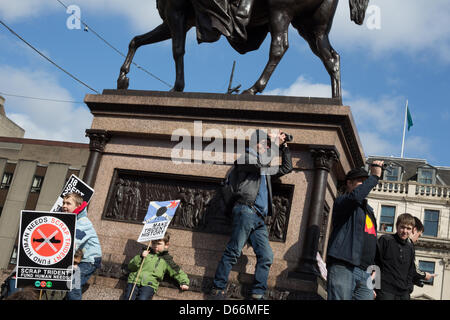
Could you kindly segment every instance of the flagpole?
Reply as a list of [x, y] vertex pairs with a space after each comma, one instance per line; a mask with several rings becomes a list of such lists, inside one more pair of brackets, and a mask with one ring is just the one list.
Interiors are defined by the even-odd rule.
[[406, 104], [405, 113], [404, 121], [403, 136], [402, 141], [401, 154], [401, 158], [405, 157], [404, 156], [404, 144], [405, 140], [406, 126], [407, 118], [408, 104], [408, 100], [406, 100]]

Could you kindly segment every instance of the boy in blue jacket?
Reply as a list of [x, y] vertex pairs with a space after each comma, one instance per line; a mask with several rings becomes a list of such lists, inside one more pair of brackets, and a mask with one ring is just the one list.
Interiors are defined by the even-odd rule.
[[[66, 298], [69, 300], [82, 300], [82, 289], [96, 269], [100, 267], [102, 254], [99, 239], [91, 221], [87, 218], [87, 204], [78, 193], [69, 193], [63, 199], [63, 204], [62, 208], [63, 212], [73, 213], [77, 213], [77, 221], [75, 239], [75, 251], [81, 249], [83, 253], [83, 257], [78, 265], [78, 269], [74, 276], [72, 290], [68, 292]], [[77, 271], [80, 278], [77, 280]]]
[[328, 245], [327, 258], [327, 300], [374, 300], [374, 290], [367, 285], [371, 281], [368, 271], [368, 267], [374, 265], [377, 245], [376, 221], [373, 210], [367, 202], [366, 198], [370, 192], [377, 184], [381, 176], [383, 161], [374, 161], [370, 169], [371, 174], [362, 168], [356, 168], [349, 171], [346, 176], [346, 192], [335, 199], [333, 207], [332, 220], [332, 229]]

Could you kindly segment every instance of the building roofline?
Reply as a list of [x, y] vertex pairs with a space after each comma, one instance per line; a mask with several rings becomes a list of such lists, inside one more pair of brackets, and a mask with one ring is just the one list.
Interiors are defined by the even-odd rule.
[[45, 140], [33, 139], [26, 138], [4, 137], [0, 137], [0, 142], [14, 143], [27, 144], [43, 145], [48, 146], [71, 147], [72, 148], [89, 148], [89, 144], [87, 143], [66, 142], [62, 141]]
[[389, 159], [393, 161], [397, 161], [414, 162], [424, 162], [424, 164], [431, 166], [436, 169], [445, 170], [450, 170], [450, 166], [436, 166], [429, 163], [428, 163], [426, 159], [412, 158], [405, 158], [390, 156], [383, 156], [375, 155], [371, 155], [366, 157], [367, 159], [371, 158], [372, 159], [378, 158], [379, 159]]
[[371, 156], [367, 156], [367, 158], [372, 158], [389, 159], [401, 161], [422, 161], [428, 164], [426, 159], [412, 158], [404, 158], [391, 156], [387, 156], [369, 155]]

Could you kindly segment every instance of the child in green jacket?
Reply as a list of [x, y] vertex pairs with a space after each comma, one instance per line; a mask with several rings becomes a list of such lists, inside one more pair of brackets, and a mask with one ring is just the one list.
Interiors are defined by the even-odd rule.
[[[173, 260], [172, 256], [168, 252], [170, 236], [166, 231], [164, 238], [159, 240], [153, 240], [151, 244], [151, 251], [144, 250], [141, 255], [137, 255], [129, 262], [128, 267], [130, 271], [128, 279], [128, 283], [124, 297], [125, 300], [150, 300], [158, 289], [160, 281], [163, 279], [166, 272], [179, 283], [180, 289], [184, 291], [189, 289], [189, 281], [188, 277]], [[143, 262], [141, 273], [138, 272]], [[133, 286], [136, 281], [136, 286]]]

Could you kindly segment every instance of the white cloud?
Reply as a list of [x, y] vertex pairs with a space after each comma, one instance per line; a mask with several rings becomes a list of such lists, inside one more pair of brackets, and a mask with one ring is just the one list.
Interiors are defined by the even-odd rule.
[[430, 145], [431, 147], [431, 141], [423, 137], [417, 136], [408, 136], [408, 132], [405, 138], [404, 157], [421, 158], [425, 158], [430, 162], [428, 163], [432, 163], [436, 160], [431, 152]]
[[302, 76], [300, 76], [290, 87], [286, 88], [279, 88], [271, 90], [266, 91], [262, 94], [269, 95], [293, 96], [308, 97], [320, 97], [331, 98], [331, 86], [327, 84], [312, 83]]
[[[332, 42], [338, 51], [343, 48], [351, 49], [356, 48], [366, 50], [379, 57], [391, 52], [396, 51], [411, 55], [432, 53], [442, 61], [450, 63], [450, 29], [447, 24], [450, 19], [450, 0], [434, 0], [430, 1], [420, 0], [371, 0], [369, 4], [380, 9], [379, 21], [381, 29], [369, 29], [366, 22], [378, 19], [375, 12], [368, 12], [364, 26], [358, 26], [350, 21], [350, 17], [348, 1], [339, 2], [330, 37]], [[138, 33], [148, 32], [162, 22], [156, 9], [156, 0], [78, 0], [74, 2], [63, 0], [66, 5], [75, 4], [81, 8], [81, 19], [87, 15], [106, 16], [111, 16], [111, 23], [115, 23], [115, 16], [123, 16], [127, 18], [132, 28]], [[0, 17], [8, 22], [23, 20], [40, 15], [59, 13], [65, 14], [65, 9], [56, 1], [18, 0], [0, 0]]]
[[350, 106], [358, 131], [365, 154], [366, 155], [400, 156], [401, 152], [401, 145], [404, 121], [404, 111], [406, 100], [400, 96], [385, 95], [375, 100], [362, 97], [355, 97], [343, 103]]
[[17, 1], [5, 0], [0, 0], [0, 17], [6, 21], [11, 22], [23, 18], [35, 17], [49, 10], [54, 11], [57, 7], [57, 1], [46, 1], [24, 0]]
[[364, 48], [380, 58], [392, 51], [401, 52], [412, 55], [421, 54], [429, 55], [431, 53], [445, 62], [450, 63], [450, 30], [447, 25], [450, 18], [450, 0], [435, 0], [431, 1], [415, 0], [371, 0], [370, 5], [377, 6], [380, 10], [380, 29], [369, 29], [366, 22], [374, 18], [374, 13], [370, 12], [366, 18], [364, 26], [358, 26], [351, 22], [349, 15], [348, 1], [340, 1], [338, 7], [330, 38], [337, 48]]
[[[114, 21], [114, 15], [119, 15], [124, 16], [130, 21], [130, 25], [137, 31], [142, 32], [147, 32], [162, 22], [156, 9], [156, 0], [94, 0], [77, 0], [76, 2], [64, 0], [61, 2], [68, 6], [72, 4], [79, 6], [81, 10], [81, 19], [84, 20], [85, 14], [96, 15], [111, 15], [112, 24]], [[15, 22], [42, 15], [57, 13], [65, 14], [66, 9], [61, 4], [56, 1], [18, 0], [0, 0], [0, 17], [8, 22]], [[90, 22], [87, 18], [87, 23], [89, 26]]]
[[[364, 151], [365, 155], [373, 155], [400, 156], [401, 150], [401, 144], [404, 116], [404, 110], [406, 101], [404, 97], [398, 96], [387, 95], [375, 100], [362, 97], [358, 97], [345, 90], [343, 95], [344, 105], [350, 106], [357, 128]], [[287, 88], [278, 88], [264, 93], [268, 95], [298, 96], [305, 97], [331, 97], [331, 87], [329, 84], [313, 83], [307, 80], [304, 76], [300, 76], [292, 85]], [[410, 139], [406, 147], [411, 152], [417, 152], [419, 154], [424, 154], [420, 150], [420, 146], [427, 145], [425, 140], [419, 136], [414, 139]]]
[[[91, 126], [92, 120], [92, 116], [89, 111], [83, 104], [55, 102], [40, 100], [17, 98], [5, 96], [6, 100], [5, 105], [6, 112], [8, 117], [26, 130], [25, 135], [26, 138], [80, 142], [89, 142], [85, 136], [85, 130]], [[55, 76], [46, 72], [40, 71], [34, 71], [26, 69], [16, 69], [9, 66], [0, 65], [0, 88], [5, 92], [11, 94], [21, 94], [26, 93], [27, 96], [36, 97], [42, 97], [70, 101], [74, 100], [68, 91], [64, 88], [60, 86]]]
[[390, 96], [385, 96], [376, 101], [365, 98], [355, 98], [343, 103], [351, 106], [353, 115], [356, 122], [360, 125], [360, 129], [364, 129], [365, 126], [376, 126], [381, 132], [390, 132], [393, 130], [400, 130], [403, 126], [404, 116], [401, 112], [405, 110], [400, 108], [403, 105], [407, 102], [402, 97]]
[[363, 145], [365, 156], [375, 155], [384, 156], [400, 156], [401, 150], [401, 144], [399, 149], [399, 146], [393, 144], [386, 139], [385, 135], [379, 132], [359, 131], [360, 140]]

